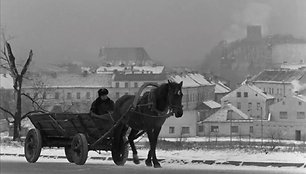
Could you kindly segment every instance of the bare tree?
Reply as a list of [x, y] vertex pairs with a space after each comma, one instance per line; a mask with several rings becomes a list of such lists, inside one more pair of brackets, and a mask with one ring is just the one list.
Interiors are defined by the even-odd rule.
[[25, 118], [24, 116], [22, 117], [22, 104], [21, 100], [22, 92], [22, 85], [23, 79], [25, 75], [32, 60], [33, 54], [32, 50], [30, 50], [29, 55], [23, 67], [22, 67], [20, 73], [19, 71], [16, 64], [16, 60], [11, 48], [11, 46], [6, 40], [4, 46], [5, 47], [1, 51], [1, 55], [0, 59], [5, 63], [1, 63], [0, 66], [8, 71], [13, 78], [14, 79], [14, 83], [13, 87], [16, 94], [16, 109], [15, 113], [13, 113], [5, 108], [0, 106], [0, 109], [5, 112], [9, 114], [13, 119], [13, 121], [6, 119], [10, 122], [14, 124], [14, 131], [13, 140], [18, 140], [20, 139], [20, 135], [19, 133], [21, 129], [21, 122], [22, 118]]

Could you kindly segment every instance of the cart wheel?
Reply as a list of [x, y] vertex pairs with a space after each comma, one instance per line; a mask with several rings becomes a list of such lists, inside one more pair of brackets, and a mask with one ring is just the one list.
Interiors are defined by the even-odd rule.
[[115, 164], [119, 166], [123, 166], [126, 162], [128, 157], [129, 152], [129, 148], [128, 141], [124, 136], [124, 141], [122, 142], [124, 142], [122, 146], [120, 151], [116, 150], [118, 149], [112, 148], [112, 158]]
[[74, 163], [73, 158], [73, 152], [74, 152], [71, 147], [72, 146], [65, 146], [65, 154], [67, 159], [70, 163]]
[[77, 133], [73, 138], [71, 146], [73, 152], [72, 153], [72, 160], [75, 164], [79, 165], [83, 165], [86, 161], [88, 156], [88, 144], [85, 135], [81, 133]]
[[25, 141], [24, 150], [26, 160], [30, 163], [35, 163], [38, 159], [40, 155], [42, 146], [42, 139], [40, 131], [37, 129], [31, 129], [27, 134]]

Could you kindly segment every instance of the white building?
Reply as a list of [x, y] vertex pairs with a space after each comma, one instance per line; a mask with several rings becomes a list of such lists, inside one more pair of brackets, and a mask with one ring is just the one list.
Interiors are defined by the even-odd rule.
[[223, 106], [229, 103], [233, 105], [251, 118], [257, 119], [261, 119], [263, 116], [263, 119], [267, 119], [267, 115], [268, 111], [270, 105], [274, 103], [274, 97], [268, 94], [265, 94], [262, 90], [255, 86], [251, 84], [244, 84], [239, 87], [228, 94], [221, 99], [221, 103]]

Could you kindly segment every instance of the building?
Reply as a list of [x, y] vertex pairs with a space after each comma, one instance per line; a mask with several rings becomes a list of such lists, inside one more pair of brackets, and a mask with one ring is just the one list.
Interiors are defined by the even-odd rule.
[[234, 106], [230, 104], [228, 104], [221, 106], [223, 107], [203, 121], [198, 122], [199, 126], [199, 129], [198, 134], [202, 136], [248, 136], [253, 133], [254, 130], [253, 125], [253, 120], [249, 118], [249, 117]]
[[240, 110], [244, 113], [250, 118], [257, 119], [262, 119], [260, 118], [266, 119], [269, 111], [269, 106], [274, 103], [274, 97], [270, 95], [263, 92], [262, 90], [255, 86], [251, 84], [247, 83], [242, 85], [225, 96], [221, 99], [221, 103], [223, 106], [229, 103], [231, 104]]
[[251, 82], [266, 93], [271, 95], [274, 96], [277, 102], [288, 96], [292, 95], [297, 91], [299, 90], [297, 85], [295, 84], [299, 84], [302, 85], [306, 84], [306, 70], [282, 69], [268, 69], [270, 70], [265, 70], [256, 75], [250, 79]]
[[209, 100], [214, 100], [214, 89], [215, 85], [207, 81], [204, 76], [194, 73], [187, 73], [185, 74], [177, 75], [173, 75], [169, 76], [169, 79], [178, 83], [183, 81], [183, 85], [182, 89], [183, 97], [182, 101], [183, 105], [184, 112], [182, 118], [176, 118], [172, 117], [168, 118], [164, 124], [160, 133], [160, 137], [170, 137], [174, 138], [185, 137], [192, 137], [197, 135], [197, 123], [199, 115], [199, 111], [197, 110], [197, 106], [204, 101]]
[[167, 82], [167, 77], [165, 73], [158, 73], [160, 74], [153, 73], [149, 73], [141, 72], [143, 73], [138, 73], [130, 72], [132, 73], [126, 72], [115, 72], [113, 76], [111, 84], [111, 88], [114, 89], [114, 97], [112, 97], [116, 100], [120, 97], [126, 94], [128, 94], [135, 95], [138, 91], [139, 89], [144, 83], [151, 82], [159, 84]]
[[147, 65], [151, 66], [155, 64], [156, 64], [150, 57], [147, 53], [143, 47], [105, 47], [100, 49], [99, 56], [102, 60], [102, 63], [106, 65], [117, 66], [132, 66], [130, 65], [141, 66]]
[[215, 97], [214, 101], [218, 102], [216, 103], [221, 103], [221, 98], [222, 98], [226, 95], [231, 92], [231, 89], [222, 83], [223, 82], [217, 81], [219, 82], [215, 82]]
[[[72, 109], [71, 106], [75, 106], [75, 110], [71, 110], [77, 112], [85, 112], [89, 111], [90, 105], [95, 99], [98, 95], [97, 94], [98, 89], [104, 87], [109, 89], [109, 96], [112, 100], [115, 96], [115, 92], [111, 87], [112, 75], [91, 74], [87, 74], [86, 76], [78, 74], [70, 74], [66, 73], [60, 74], [54, 73], [50, 75], [43, 74], [39, 75], [32, 76], [32, 80], [24, 80], [23, 91], [27, 94], [33, 98], [38, 101], [43, 102], [43, 106], [51, 110], [54, 105], [60, 105], [67, 108]], [[82, 108], [79, 106], [81, 103], [86, 105]]]
[[[218, 103], [212, 100], [208, 100], [206, 101], [202, 101], [204, 102], [200, 103], [196, 109], [198, 111], [198, 115], [197, 122], [198, 123], [205, 120], [206, 119], [216, 112], [221, 108], [221, 105]], [[203, 126], [202, 124], [198, 124], [197, 127], [197, 136], [203, 136], [204, 131], [203, 130]]]
[[[10, 101], [8, 100], [13, 98], [13, 96], [14, 89], [13, 88], [14, 82], [13, 78], [10, 75], [10, 74], [3, 72], [4, 73], [0, 73], [0, 106], [2, 106], [6, 108], [7, 110], [10, 106]], [[0, 111], [0, 119], [3, 119], [9, 115], [1, 110]]]
[[288, 139], [301, 141], [305, 141], [306, 139], [306, 96], [298, 95], [291, 95], [293, 96], [288, 96], [281, 101], [270, 106], [270, 117], [269, 121], [266, 121], [261, 124], [261, 121], [254, 121], [254, 128], [255, 132], [254, 133], [257, 137], [261, 137], [261, 128], [263, 131], [263, 138], [280, 139]]

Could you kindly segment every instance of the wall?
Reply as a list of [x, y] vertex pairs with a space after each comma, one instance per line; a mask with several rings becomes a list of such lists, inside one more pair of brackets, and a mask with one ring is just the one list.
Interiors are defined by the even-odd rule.
[[[246, 136], [250, 134], [250, 126], [253, 126], [253, 124], [251, 121], [247, 121], [243, 122], [234, 121], [233, 120], [232, 125], [229, 120], [228, 122], [212, 122], [210, 123], [206, 122], [203, 124], [204, 128], [204, 130], [203, 132], [199, 132], [199, 135], [204, 136], [230, 136], [230, 126], [238, 126], [238, 133], [232, 133], [232, 136], [237, 136], [241, 135]], [[211, 132], [211, 126], [217, 126], [219, 127], [219, 131], [217, 133], [213, 132]], [[199, 124], [198, 126], [200, 126]]]
[[[160, 136], [158, 137], [165, 138], [178, 138], [182, 136], [185, 137], [192, 137], [196, 136], [196, 128], [197, 116], [197, 112], [195, 111], [188, 111], [184, 110], [184, 113], [182, 117], [178, 118], [177, 118], [174, 116], [168, 118], [164, 124], [160, 133]], [[189, 134], [181, 135], [182, 131], [182, 127], [189, 127], [190, 132]], [[169, 133], [169, 127], [174, 127], [174, 133]]]

